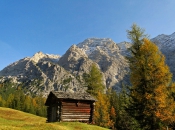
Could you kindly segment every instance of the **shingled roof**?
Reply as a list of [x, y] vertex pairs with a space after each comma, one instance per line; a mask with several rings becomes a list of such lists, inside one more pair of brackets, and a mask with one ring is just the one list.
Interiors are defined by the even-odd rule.
[[67, 99], [80, 100], [84, 100], [95, 101], [97, 100], [88, 93], [86, 92], [81, 93], [83, 92], [76, 92], [72, 93], [70, 92], [56, 91], [51, 91], [51, 93], [52, 93], [59, 99]]

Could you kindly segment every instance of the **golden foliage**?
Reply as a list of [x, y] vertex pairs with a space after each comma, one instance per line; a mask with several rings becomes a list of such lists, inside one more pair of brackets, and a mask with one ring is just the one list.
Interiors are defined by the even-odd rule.
[[95, 106], [94, 119], [95, 124], [96, 124], [103, 127], [109, 127], [107, 128], [111, 127], [112, 124], [110, 120], [110, 116], [108, 111], [109, 109], [109, 103], [107, 95], [103, 94], [99, 92], [98, 91], [97, 97], [97, 101]]
[[175, 104], [172, 98], [169, 94], [168, 87], [169, 89], [172, 78], [172, 74], [170, 72], [169, 68], [165, 63], [165, 58], [158, 49], [158, 47], [153, 43], [147, 39], [144, 39], [139, 51], [140, 55], [135, 58], [134, 59], [134, 63], [130, 64], [131, 73], [131, 77], [130, 79], [133, 86], [132, 87], [131, 95], [136, 100], [138, 104], [142, 104], [143, 105], [145, 109], [143, 111], [144, 116], [148, 118], [155, 118], [157, 122], [161, 122], [165, 124], [169, 124], [175, 121], [174, 115], [175, 105]]

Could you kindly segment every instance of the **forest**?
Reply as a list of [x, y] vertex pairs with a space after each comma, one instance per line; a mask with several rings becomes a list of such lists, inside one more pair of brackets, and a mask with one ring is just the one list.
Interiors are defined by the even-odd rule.
[[[172, 79], [172, 74], [169, 69], [165, 62], [165, 56], [160, 52], [158, 47], [154, 43], [150, 41], [147, 34], [145, 34], [145, 30], [141, 28], [135, 24], [131, 25], [131, 30], [127, 30], [127, 36], [132, 41], [132, 45], [129, 49], [131, 55], [126, 57], [129, 65], [130, 73], [130, 84], [122, 84], [121, 92], [117, 92], [111, 88], [105, 90], [105, 86], [103, 84], [102, 75], [100, 70], [94, 63], [91, 67], [89, 74], [84, 74], [85, 86], [87, 88], [87, 92], [94, 96], [97, 100], [95, 107], [95, 111], [93, 120], [93, 124], [112, 129], [117, 130], [148, 130], [171, 129], [175, 128], [175, 84]], [[7, 82], [0, 84], [0, 106], [7, 107], [15, 109], [34, 114], [45, 117], [46, 115], [46, 108], [44, 105], [46, 99], [41, 96], [33, 96], [24, 94], [19, 84], [15, 87], [11, 87], [16, 85], [10, 82]]]
[[24, 91], [23, 91], [21, 86], [17, 84], [6, 81], [8, 82], [1, 83], [0, 86], [0, 105], [1, 107], [5, 107], [14, 109], [22, 111], [33, 114], [44, 117], [46, 117], [46, 107], [44, 106], [45, 102], [46, 99], [41, 96], [33, 96], [24, 94]]
[[129, 65], [130, 73], [129, 72], [130, 80], [130, 84], [123, 84], [121, 91], [116, 93], [113, 89], [108, 89], [106, 93], [104, 93], [104, 87], [102, 83], [102, 76], [99, 69], [94, 65], [92, 67], [88, 77], [86, 76], [87, 91], [95, 97], [97, 98], [96, 106], [94, 116], [94, 123], [100, 126], [120, 130], [150, 130], [171, 129], [175, 129], [175, 84], [172, 79], [172, 74], [169, 68], [165, 62], [165, 57], [160, 51], [158, 47], [154, 43], [150, 41], [147, 34], [145, 34], [145, 30], [141, 28], [135, 24], [131, 25], [131, 30], [127, 30], [127, 36], [131, 41], [132, 45], [129, 49], [130, 55], [126, 57]]

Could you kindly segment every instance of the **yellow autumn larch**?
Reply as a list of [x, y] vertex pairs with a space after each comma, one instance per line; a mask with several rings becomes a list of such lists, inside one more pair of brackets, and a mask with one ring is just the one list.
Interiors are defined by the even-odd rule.
[[133, 56], [134, 62], [130, 63], [131, 74], [130, 77], [131, 83], [132, 85], [130, 97], [131, 97], [131, 104], [130, 106], [135, 117], [140, 123], [143, 129], [157, 129], [165, 127], [175, 121], [174, 115], [175, 105], [172, 96], [169, 95], [169, 89], [171, 86], [172, 79], [172, 75], [170, 72], [169, 68], [165, 63], [165, 58], [156, 45], [149, 40], [144, 38], [143, 43], [138, 51], [139, 53], [140, 54], [134, 57]]

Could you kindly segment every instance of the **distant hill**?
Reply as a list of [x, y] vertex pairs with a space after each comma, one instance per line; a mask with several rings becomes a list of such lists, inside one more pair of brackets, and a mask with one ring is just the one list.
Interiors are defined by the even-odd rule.
[[[89, 38], [80, 43], [76, 45], [72, 45], [65, 53], [63, 56], [55, 55], [45, 54], [41, 52], [37, 52], [33, 57], [26, 57], [15, 62], [4, 68], [0, 73], [0, 83], [8, 81], [16, 83], [20, 85], [24, 88], [29, 92], [39, 95], [47, 96], [51, 90], [73, 91], [85, 91], [83, 76], [84, 73], [88, 73], [92, 64], [94, 63], [98, 66], [102, 73], [103, 77], [104, 85], [108, 88], [112, 88], [116, 90], [116, 91], [120, 91], [123, 84], [129, 84], [129, 68], [125, 56], [129, 55], [128, 49], [131, 45], [131, 43], [127, 42], [116, 43], [108, 38]], [[173, 79], [175, 80], [175, 44], [175, 33], [169, 35], [159, 35], [151, 40], [156, 43], [166, 58], [166, 62], [170, 68], [170, 69], [173, 74]]]
[[107, 130], [107, 129], [100, 127], [92, 125], [84, 124], [86, 123], [72, 122], [62, 122], [50, 123], [46, 123], [46, 118], [41, 117], [30, 114], [15, 110], [8, 108], [4, 108], [0, 107], [0, 129], [3, 130], [13, 129], [14, 130], [23, 130], [27, 129], [34, 130], [70, 130]]

